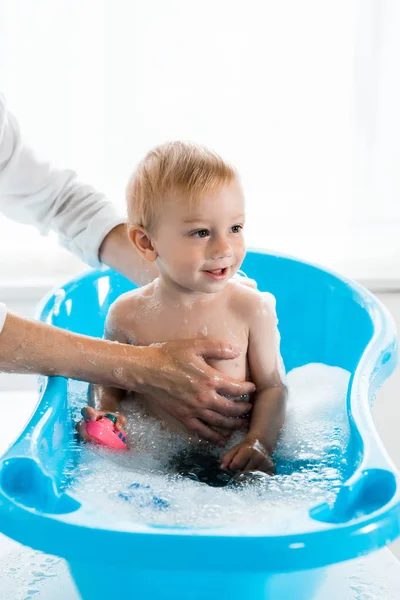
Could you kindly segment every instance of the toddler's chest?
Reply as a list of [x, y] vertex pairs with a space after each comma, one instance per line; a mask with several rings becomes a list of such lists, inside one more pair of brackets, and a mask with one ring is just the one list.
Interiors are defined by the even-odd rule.
[[167, 313], [169, 315], [155, 314], [150, 318], [142, 319], [139, 324], [136, 324], [133, 343], [137, 345], [149, 345], [156, 342], [162, 342], [183, 339], [211, 339], [232, 344], [240, 348], [241, 353], [236, 359], [224, 360], [207, 359], [208, 363], [224, 373], [240, 379], [247, 378], [247, 354], [249, 333], [247, 325], [234, 314], [227, 311], [209, 310], [208, 313], [202, 312], [198, 314], [186, 312]]
[[136, 340], [136, 344], [147, 344], [163, 341], [169, 341], [179, 339], [190, 339], [203, 338], [216, 339], [238, 345], [242, 349], [247, 349], [248, 337], [248, 327], [234, 315], [221, 311], [217, 313], [211, 312], [208, 314], [194, 315], [182, 313], [163, 315], [155, 315], [151, 318], [147, 319], [140, 324], [140, 330], [136, 332], [136, 338], [141, 338]]

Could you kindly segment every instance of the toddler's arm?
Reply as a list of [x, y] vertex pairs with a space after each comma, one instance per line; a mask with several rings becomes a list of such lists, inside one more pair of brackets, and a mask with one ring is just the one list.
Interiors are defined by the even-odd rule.
[[253, 304], [250, 317], [248, 358], [251, 380], [256, 384], [256, 391], [253, 402], [249, 431], [244, 441], [233, 448], [223, 457], [222, 468], [245, 471], [254, 470], [260, 470], [270, 473], [274, 472], [274, 465], [271, 457], [275, 448], [284, 419], [286, 399], [286, 388], [282, 380], [283, 375], [280, 371], [279, 339], [276, 328], [276, 316], [274, 311], [259, 292], [256, 298], [252, 298]]
[[[114, 426], [118, 429], [123, 429], [126, 423], [126, 417], [119, 412], [120, 401], [125, 394], [125, 390], [113, 387], [96, 384], [91, 384], [89, 388], [89, 405], [82, 409], [82, 415], [85, 419], [77, 424], [77, 429], [81, 437], [86, 441], [90, 441], [90, 437], [86, 432], [85, 421], [94, 421], [99, 419], [108, 413], [114, 414], [118, 418]], [[104, 335], [104, 339], [125, 344], [130, 343], [119, 326], [118, 319], [115, 319], [113, 312], [113, 307], [111, 307], [106, 320]]]

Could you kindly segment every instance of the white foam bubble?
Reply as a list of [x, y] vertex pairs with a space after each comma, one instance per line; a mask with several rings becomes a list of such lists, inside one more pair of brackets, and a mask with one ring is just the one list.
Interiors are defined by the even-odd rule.
[[170, 462], [178, 451], [183, 449], [186, 443], [178, 435], [167, 430], [155, 419], [147, 416], [138, 404], [131, 403], [131, 408], [123, 407], [128, 419], [126, 430], [132, 450], [118, 453], [87, 445], [82, 451], [80, 465], [71, 490], [78, 499], [109, 515], [134, 522], [162, 525], [197, 526], [201, 527], [234, 526], [238, 531], [261, 526], [270, 533], [288, 532], [301, 526], [308, 518], [308, 509], [319, 502], [332, 501], [341, 483], [340, 461], [332, 461], [332, 456], [343, 453], [348, 438], [348, 428], [345, 403], [349, 374], [341, 369], [324, 365], [307, 365], [288, 373], [289, 398], [287, 418], [277, 451], [278, 463], [297, 464], [295, 471], [281, 474], [245, 488], [215, 488], [170, 473]]
[[349, 433], [349, 428], [346, 407], [346, 397], [350, 373], [338, 367], [331, 367], [321, 364], [309, 364], [302, 367], [294, 369], [287, 374], [287, 383], [289, 392], [286, 418], [278, 448], [279, 456], [288, 460], [301, 458], [308, 458], [320, 461], [329, 450], [339, 450], [345, 446]]

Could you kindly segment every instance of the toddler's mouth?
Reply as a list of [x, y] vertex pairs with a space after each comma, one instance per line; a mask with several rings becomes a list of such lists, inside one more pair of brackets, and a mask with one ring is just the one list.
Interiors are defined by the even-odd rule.
[[203, 271], [206, 275], [215, 280], [223, 280], [226, 276], [228, 272], [228, 266], [224, 268], [217, 269], [211, 270], [205, 270]]

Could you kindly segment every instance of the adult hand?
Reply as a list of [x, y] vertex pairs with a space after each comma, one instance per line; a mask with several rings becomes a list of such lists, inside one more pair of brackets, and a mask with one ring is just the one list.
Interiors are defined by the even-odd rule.
[[[222, 397], [222, 394], [237, 398], [254, 392], [255, 386], [250, 382], [241, 382], [223, 374], [207, 364], [206, 359], [230, 360], [240, 355], [240, 350], [231, 345], [204, 339], [169, 341], [142, 348], [142, 357], [140, 368], [136, 359], [132, 365], [135, 370], [134, 376], [136, 380], [134, 389], [140, 393], [151, 395], [163, 411], [177, 419], [191, 431], [203, 438], [218, 444], [226, 442], [226, 437], [214, 428], [231, 431], [241, 427], [248, 421], [243, 417], [252, 409], [249, 402]], [[119, 387], [130, 387], [120, 380]]]
[[155, 263], [151, 263], [142, 259], [133, 247], [128, 237], [126, 224], [122, 224], [113, 228], [105, 237], [100, 247], [99, 253], [99, 257], [102, 263], [107, 265], [114, 269], [135, 283], [140, 286], [148, 283], [158, 276], [158, 270]]

